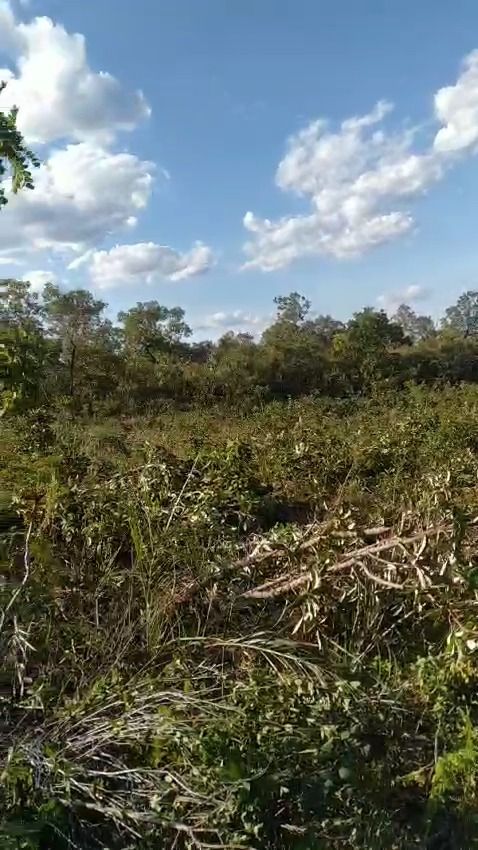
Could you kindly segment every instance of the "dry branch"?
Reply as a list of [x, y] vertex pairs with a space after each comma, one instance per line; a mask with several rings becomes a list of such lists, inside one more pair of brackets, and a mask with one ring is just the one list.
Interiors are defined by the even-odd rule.
[[33, 523], [32, 519], [28, 527], [25, 539], [24, 548], [24, 560], [23, 558], [24, 571], [22, 579], [12, 594], [8, 602], [4, 608], [0, 613], [0, 632], [2, 631], [5, 620], [7, 614], [12, 608], [27, 582], [30, 574], [30, 558], [29, 543], [32, 531]]
[[[399, 545], [402, 547], [448, 530], [445, 526], [441, 525], [420, 531], [406, 537], [394, 536], [360, 548], [340, 559], [323, 571], [327, 574], [335, 573], [357, 565], [363, 568], [362, 559], [383, 552], [388, 551]], [[302, 587], [313, 580], [314, 573], [311, 569], [296, 575], [284, 574], [242, 594], [242, 598], [253, 599], [261, 599], [277, 597]], [[299, 547], [297, 551], [303, 551], [310, 548], [322, 538], [324, 534], [311, 538]], [[389, 587], [401, 588], [401, 585], [386, 582]], [[366, 572], [369, 578], [376, 580], [375, 576]], [[380, 584], [385, 580], [379, 580]]]

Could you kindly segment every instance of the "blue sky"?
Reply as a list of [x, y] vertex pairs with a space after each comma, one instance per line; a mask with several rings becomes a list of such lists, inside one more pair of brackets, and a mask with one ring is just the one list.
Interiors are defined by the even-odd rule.
[[365, 305], [392, 307], [404, 299], [420, 311], [436, 315], [464, 289], [477, 287], [476, 199], [478, 194], [478, 41], [478, 4], [473, 0], [455, 2], [363, 0], [119, 0], [0, 0], [0, 67], [8, 81], [2, 103], [14, 100], [20, 107], [20, 127], [44, 162], [36, 191], [27, 199], [17, 198], [1, 213], [0, 258], [2, 275], [31, 276], [38, 289], [48, 276], [67, 286], [86, 286], [102, 296], [115, 312], [143, 299], [185, 306], [189, 320], [206, 335], [215, 335], [228, 327], [258, 330], [271, 311], [273, 295], [298, 290], [311, 298], [315, 310], [343, 318]]

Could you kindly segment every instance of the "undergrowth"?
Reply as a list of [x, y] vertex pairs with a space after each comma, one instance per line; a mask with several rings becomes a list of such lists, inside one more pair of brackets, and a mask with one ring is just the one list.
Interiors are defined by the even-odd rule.
[[476, 622], [478, 575], [478, 391], [472, 387], [436, 391], [415, 389], [342, 403], [311, 399], [270, 405], [244, 416], [222, 410], [173, 412], [150, 418], [70, 422], [43, 409], [2, 423], [0, 488], [1, 526], [0, 647], [3, 660], [0, 688], [1, 846], [8, 849], [249, 848], [340, 850], [444, 850], [478, 846], [478, 628]]

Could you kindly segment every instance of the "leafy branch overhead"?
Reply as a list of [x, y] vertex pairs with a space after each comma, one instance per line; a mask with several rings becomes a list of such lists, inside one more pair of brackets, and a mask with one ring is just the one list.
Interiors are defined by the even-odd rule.
[[[23, 188], [34, 189], [34, 184], [32, 173], [32, 168], [39, 167], [40, 163], [37, 157], [26, 145], [22, 135], [17, 127], [17, 119], [18, 111], [16, 107], [12, 107], [9, 112], [0, 111], [0, 206], [7, 204], [8, 198], [5, 190], [1, 185], [1, 181], [7, 177], [11, 178], [11, 192], [16, 193]], [[5, 89], [6, 83], [0, 83], [0, 92]]]

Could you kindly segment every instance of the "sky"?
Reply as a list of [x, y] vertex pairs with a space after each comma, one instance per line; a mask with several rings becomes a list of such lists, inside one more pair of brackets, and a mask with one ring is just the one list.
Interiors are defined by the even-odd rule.
[[393, 310], [403, 301], [435, 318], [466, 289], [478, 288], [478, 3], [474, 0], [399, 0], [101, 0], [0, 0], [0, 79], [7, 81], [0, 108], [19, 107], [18, 126], [41, 161], [33, 191], [20, 193], [0, 212], [0, 276], [29, 279], [38, 292], [48, 279], [65, 288], [86, 287], [108, 303], [111, 316], [139, 301], [155, 299], [168, 306], [181, 305], [198, 335], [214, 337], [229, 329], [258, 333], [274, 312], [273, 297], [296, 290], [310, 298], [314, 311], [345, 319], [365, 305]]

